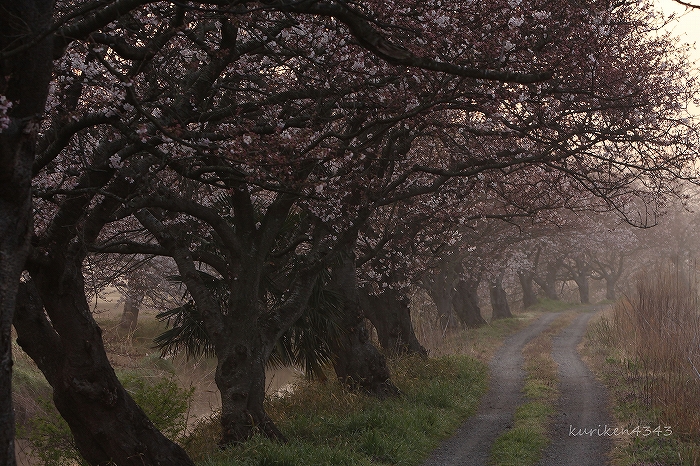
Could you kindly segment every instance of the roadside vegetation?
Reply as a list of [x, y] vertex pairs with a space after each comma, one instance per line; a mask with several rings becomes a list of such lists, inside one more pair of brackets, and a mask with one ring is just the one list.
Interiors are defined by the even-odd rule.
[[[444, 439], [450, 436], [463, 421], [474, 413], [487, 386], [487, 362], [506, 336], [520, 330], [539, 314], [527, 312], [513, 318], [497, 320], [483, 327], [449, 333], [443, 338], [430, 334], [430, 325], [417, 323], [416, 331], [431, 342], [429, 359], [412, 356], [389, 359], [392, 375], [402, 395], [398, 398], [383, 400], [345, 390], [333, 379], [324, 383], [298, 378], [288, 390], [269, 394], [266, 407], [290, 441], [283, 445], [258, 436], [244, 444], [221, 451], [216, 444], [220, 427], [217, 410], [194, 421], [190, 404], [210, 382], [203, 380], [193, 386], [184, 384], [183, 373], [208, 365], [206, 361], [160, 359], [151, 339], [162, 330], [161, 324], [146, 316], [141, 319], [137, 330], [127, 335], [120, 334], [117, 321], [103, 321], [106, 342], [120, 379], [161, 431], [182, 445], [198, 465], [417, 465]], [[22, 454], [20, 465], [46, 465], [81, 464], [67, 426], [50, 402], [50, 388], [30, 359], [16, 346], [15, 395], [23, 410], [18, 417]]]
[[480, 399], [487, 387], [487, 362], [506, 336], [519, 330], [534, 318], [535, 314], [525, 313], [509, 319], [497, 320], [483, 327], [456, 332], [445, 337], [438, 346], [439, 336], [429, 333], [429, 326], [416, 325], [416, 333], [435, 343], [428, 346], [431, 356], [427, 359], [414, 356], [394, 358], [389, 361], [393, 379], [402, 394], [399, 398], [382, 400], [344, 390], [334, 380], [326, 382], [299, 380], [290, 394], [268, 397], [267, 409], [291, 441], [285, 444], [275, 443], [259, 436], [243, 445], [219, 451], [214, 444], [219, 426], [216, 416], [199, 424], [184, 443], [187, 452], [197, 463], [208, 466], [239, 465], [418, 465], [443, 440], [451, 435], [464, 420], [475, 413]]
[[441, 439], [451, 434], [461, 422], [475, 412], [480, 398], [486, 388], [486, 365], [466, 356], [445, 356], [437, 359], [423, 359], [419, 357], [406, 357], [391, 361], [392, 375], [402, 393], [401, 397], [384, 400], [349, 392], [340, 387], [335, 381], [322, 384], [315, 382], [299, 381], [290, 395], [269, 398], [267, 409], [278, 421], [280, 428], [291, 440], [284, 445], [258, 436], [241, 446], [218, 451], [215, 443], [220, 425], [215, 417], [197, 426], [184, 445], [190, 456], [197, 462], [207, 465], [263, 465], [267, 464], [360, 465], [415, 465], [434, 448]]
[[[124, 334], [114, 317], [97, 314], [105, 331], [104, 339], [120, 380], [160, 430], [184, 447], [196, 464], [204, 466], [295, 465], [417, 465], [467, 418], [474, 414], [488, 385], [487, 364], [507, 336], [521, 330], [544, 312], [560, 312], [586, 306], [565, 301], [542, 299], [535, 305], [512, 318], [495, 320], [482, 327], [445, 332], [431, 324], [435, 316], [426, 315], [414, 321], [416, 334], [428, 350], [430, 357], [407, 356], [390, 358], [389, 363], [393, 379], [401, 392], [401, 397], [383, 400], [345, 390], [331, 377], [325, 382], [298, 377], [286, 390], [269, 392], [265, 407], [290, 441], [283, 444], [257, 435], [247, 442], [221, 450], [217, 444], [220, 426], [216, 407], [203, 416], [191, 407], [212, 385], [213, 362], [205, 359], [161, 358], [153, 343], [153, 338], [163, 331], [163, 324], [150, 315], [141, 316], [137, 330]], [[556, 364], [551, 356], [552, 338], [572, 322], [575, 312], [564, 312], [543, 332], [524, 347], [525, 402], [516, 410], [513, 427], [498, 438], [492, 450], [492, 465], [536, 465], [548, 443], [548, 428], [559, 396]], [[18, 416], [20, 444], [27, 460], [19, 465], [48, 465], [83, 464], [73, 444], [67, 424], [60, 417], [50, 401], [50, 388], [28, 356], [15, 346], [15, 396], [21, 409]], [[614, 319], [610, 316], [598, 323], [592, 335], [612, 341], [614, 325], [622, 325], [629, 316], [630, 303], [626, 302], [626, 312]], [[637, 458], [661, 458], [657, 455], [640, 456], [643, 450], [653, 448], [640, 443], [619, 451], [619, 456], [633, 455]], [[669, 454], [684, 445], [675, 439], [660, 446]], [[633, 364], [624, 367], [630, 373]], [[202, 378], [192, 384], [192, 377]]]
[[677, 269], [646, 274], [638, 279], [635, 292], [616, 303], [612, 309], [591, 326], [586, 341], [585, 352], [592, 366], [608, 387], [618, 428], [627, 428], [630, 435], [616, 437], [614, 464], [620, 466], [647, 464], [664, 465], [700, 465], [700, 412], [697, 408], [697, 401], [700, 397], [700, 319], [696, 279]]

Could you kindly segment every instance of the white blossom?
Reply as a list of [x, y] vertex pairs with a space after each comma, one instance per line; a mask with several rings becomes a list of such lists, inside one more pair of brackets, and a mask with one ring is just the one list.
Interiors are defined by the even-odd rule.
[[109, 158], [110, 162], [110, 167], [116, 169], [123, 168], [124, 164], [119, 155], [115, 154], [116, 155], [113, 155]]
[[508, 24], [509, 28], [513, 29], [518, 28], [523, 24], [524, 20], [523, 16], [522, 15], [518, 17], [511, 17], [509, 20]]
[[8, 128], [10, 123], [10, 119], [7, 113], [9, 109], [13, 106], [12, 102], [8, 101], [6, 97], [0, 94], [0, 134], [3, 130]]
[[141, 125], [137, 128], [136, 132], [142, 142], [146, 142], [147, 138], [148, 130], [145, 125]]

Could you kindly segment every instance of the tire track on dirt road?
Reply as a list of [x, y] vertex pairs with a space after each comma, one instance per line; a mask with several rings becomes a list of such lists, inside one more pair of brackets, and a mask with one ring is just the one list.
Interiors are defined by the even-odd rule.
[[544, 315], [528, 327], [506, 339], [489, 364], [490, 370], [489, 390], [482, 400], [477, 414], [466, 421], [451, 438], [446, 441], [431, 454], [422, 466], [484, 466], [488, 463], [491, 447], [494, 441], [503, 431], [512, 426], [515, 409], [523, 402], [522, 390], [524, 383], [524, 377], [522, 348], [548, 326], [560, 313], [550, 313]]
[[[560, 398], [557, 404], [557, 413], [550, 427], [551, 442], [544, 452], [540, 466], [562, 466], [574, 464], [578, 466], [601, 466], [608, 463], [606, 456], [612, 446], [610, 437], [598, 434], [604, 431], [605, 426], [611, 426], [611, 418], [607, 409], [607, 392], [580, 358], [577, 347], [587, 329], [589, 320], [596, 312], [587, 312], [579, 315], [574, 322], [552, 340], [552, 355], [558, 366], [558, 374], [560, 382]], [[586, 429], [593, 434], [577, 435], [580, 429]]]

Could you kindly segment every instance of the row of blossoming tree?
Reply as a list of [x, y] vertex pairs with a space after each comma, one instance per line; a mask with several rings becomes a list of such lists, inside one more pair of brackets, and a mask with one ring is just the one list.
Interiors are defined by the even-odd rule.
[[[277, 343], [314, 303], [320, 289], [329, 289], [337, 299], [338, 332], [325, 341], [339, 381], [381, 397], [397, 394], [383, 357], [371, 343], [362, 318], [369, 315], [377, 327], [406, 323], [405, 287], [419, 282], [428, 288], [445, 262], [458, 279], [454, 290], [468, 320], [470, 284], [481, 271], [476, 249], [496, 261], [513, 225], [521, 232], [561, 208], [614, 211], [633, 223], [640, 208], [677, 193], [679, 180], [692, 180], [698, 143], [695, 125], [686, 112], [697, 86], [683, 49], [660, 30], [662, 20], [646, 2], [506, 0], [451, 2], [223, 0], [197, 2], [0, 0], [0, 362], [0, 458], [13, 465], [10, 329], [50, 382], [56, 407], [69, 424], [79, 451], [90, 464], [192, 464], [183, 451], [155, 430], [116, 378], [86, 298], [84, 267], [89, 256], [107, 270], [122, 257], [170, 257], [217, 359], [216, 382], [222, 396], [222, 444], [243, 441], [257, 430], [273, 438], [285, 438], [264, 410], [264, 368]], [[407, 327], [402, 342], [420, 352]], [[501, 276], [493, 272], [488, 278], [497, 294]]]

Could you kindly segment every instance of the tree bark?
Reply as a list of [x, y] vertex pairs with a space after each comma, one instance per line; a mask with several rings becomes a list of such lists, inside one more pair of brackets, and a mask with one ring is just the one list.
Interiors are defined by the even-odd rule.
[[530, 271], [520, 271], [518, 275], [522, 290], [523, 294], [523, 307], [527, 308], [534, 305], [538, 302], [536, 294], [533, 287], [533, 276], [534, 274]]
[[[36, 247], [26, 264], [35, 290], [28, 289], [29, 295], [15, 320], [20, 343], [42, 371], [52, 387], [55, 406], [69, 425], [79, 452], [91, 465], [156, 465], [173, 464], [194, 465], [182, 448], [166, 438], [157, 430], [119, 382], [107, 358], [99, 327], [93, 318], [85, 295], [82, 268], [87, 243], [94, 241], [109, 217], [120, 204], [119, 199], [137, 187], [139, 177], [135, 172], [114, 177], [114, 171], [100, 165], [97, 157], [94, 167], [100, 167], [81, 177], [79, 192], [65, 198], [50, 225], [36, 241]], [[106, 196], [86, 212], [87, 207], [93, 200], [93, 193], [108, 184], [115, 196]], [[97, 153], [107, 159], [111, 153], [103, 151]], [[121, 147], [117, 144], [107, 143], [109, 147]], [[41, 321], [42, 331], [34, 331], [39, 325]]]
[[575, 279], [578, 289], [580, 302], [583, 304], [590, 304], [590, 286], [589, 281], [587, 276], [580, 276]]
[[92, 317], [83, 289], [83, 277], [79, 267], [66, 267], [56, 260], [41, 269], [31, 271], [34, 282], [25, 284], [15, 323], [18, 334], [18, 343], [37, 363], [53, 389], [53, 397], [56, 407], [71, 429], [77, 449], [90, 465], [112, 464], [130, 466], [178, 464], [194, 465], [182, 448], [166, 438], [155, 427], [119, 382], [108, 360], [101, 338], [101, 330]]
[[354, 257], [354, 253], [346, 251], [341, 257], [338, 264], [334, 270], [334, 285], [342, 298], [343, 302], [343, 311], [341, 325], [343, 332], [334, 343], [332, 349], [334, 356], [333, 364], [337, 377], [342, 384], [351, 389], [356, 389], [381, 398], [398, 395], [399, 391], [390, 380], [390, 373], [384, 357], [371, 342], [369, 335], [359, 303]]
[[[52, 68], [51, 41], [47, 38], [4, 60], [0, 60], [0, 96], [5, 97], [12, 105], [0, 126], [0, 465], [15, 465], [14, 436], [14, 415], [12, 403], [12, 373], [11, 328], [14, 316], [19, 282], [29, 250], [29, 242], [32, 230], [31, 191], [32, 166], [35, 158], [36, 144], [36, 134], [39, 118], [44, 110]], [[51, 23], [54, 1], [30, 1], [0, 0], [0, 50], [7, 53], [14, 48], [26, 45]]]
[[460, 279], [456, 286], [456, 292], [453, 297], [453, 306], [457, 315], [464, 326], [472, 328], [481, 326], [486, 324], [485, 320], [482, 316], [478, 301], [478, 290], [479, 282], [476, 280], [468, 280]]
[[440, 321], [441, 328], [445, 330], [450, 329], [458, 329], [461, 325], [453, 307], [454, 291], [449, 291], [439, 292], [436, 290], [429, 290], [429, 294], [436, 306], [436, 307]]
[[425, 276], [422, 281], [422, 285], [435, 304], [440, 321], [441, 328], [445, 331], [448, 329], [457, 329], [461, 326], [453, 309], [454, 283], [456, 279], [456, 273], [449, 263], [445, 262], [435, 273]]
[[120, 330], [128, 332], [133, 332], [137, 326], [139, 313], [141, 304], [144, 298], [144, 292], [135, 289], [129, 285], [127, 290], [122, 314], [119, 326]]
[[359, 289], [361, 307], [365, 315], [375, 328], [382, 348], [389, 353], [394, 355], [407, 354], [417, 354], [426, 357], [428, 352], [422, 346], [415, 335], [411, 319], [409, 304], [410, 300], [404, 292], [387, 288], [378, 295], [370, 294], [367, 290]]
[[30, 189], [32, 152], [28, 142], [21, 142], [22, 136], [13, 137], [0, 134], [0, 464], [15, 465], [14, 442], [14, 413], [12, 403], [12, 343], [11, 330], [16, 304], [17, 291], [24, 265], [29, 249], [29, 239], [31, 235], [31, 198]]
[[493, 309], [492, 320], [513, 317], [507, 300], [507, 295], [503, 287], [502, 280], [500, 277], [490, 283], [489, 289], [492, 308]]
[[559, 296], [556, 287], [556, 283], [559, 270], [561, 267], [561, 260], [547, 263], [544, 279], [539, 278], [536, 274], [533, 278], [536, 284], [538, 284], [545, 294], [545, 297], [551, 300], [559, 300]]
[[586, 262], [580, 258], [574, 260], [575, 268], [573, 268], [573, 278], [577, 285], [579, 293], [580, 301], [582, 304], [586, 304], [590, 303], [590, 285], [589, 281], [590, 273], [590, 268]]
[[242, 442], [249, 439], [256, 431], [273, 440], [286, 441], [285, 437], [265, 411], [264, 407], [265, 391], [265, 367], [275, 341], [265, 338], [263, 329], [259, 327], [258, 320], [250, 313], [241, 313], [231, 317], [224, 331], [228, 333], [230, 343], [225, 345], [219, 343], [216, 350], [217, 362], [215, 381], [221, 394], [222, 404], [221, 419], [222, 433], [219, 442], [221, 446]]

